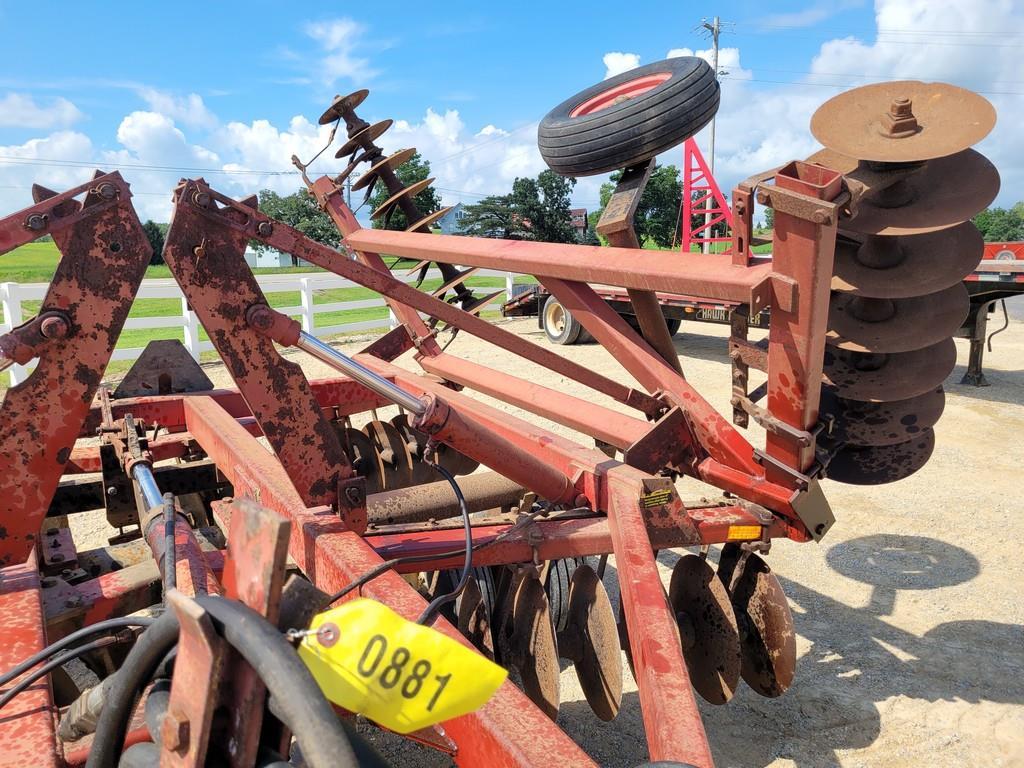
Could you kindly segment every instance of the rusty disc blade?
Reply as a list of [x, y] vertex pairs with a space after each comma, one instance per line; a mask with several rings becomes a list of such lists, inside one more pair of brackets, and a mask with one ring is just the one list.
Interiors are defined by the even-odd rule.
[[475, 576], [471, 576], [455, 605], [457, 625], [460, 632], [484, 655], [489, 659], [494, 660], [494, 643], [491, 628], [491, 616], [489, 607]]
[[941, 387], [911, 398], [889, 402], [864, 402], [837, 397], [829, 388], [823, 387], [819, 413], [830, 415], [835, 419], [831, 434], [832, 440], [863, 446], [876, 446], [893, 445], [911, 440], [936, 423], [943, 412], [945, 401], [944, 393]]
[[827, 477], [838, 482], [859, 485], [876, 485], [895, 482], [911, 475], [922, 467], [928, 461], [934, 448], [934, 431], [929, 428], [913, 439], [896, 445], [866, 447], [851, 445], [843, 446], [829, 463], [827, 469]]
[[677, 620], [684, 654], [693, 687], [704, 699], [713, 704], [724, 704], [731, 699], [739, 682], [740, 670], [739, 630], [728, 593], [709, 564], [697, 555], [687, 554], [680, 558], [673, 569], [669, 590], [669, 602]]
[[412, 457], [406, 442], [400, 432], [390, 423], [377, 420], [373, 420], [366, 425], [363, 430], [374, 446], [382, 461], [383, 473], [383, 486], [387, 490], [412, 486], [413, 464]]
[[424, 451], [429, 437], [424, 432], [414, 429], [409, 423], [407, 414], [401, 413], [392, 418], [391, 423], [398, 431], [406, 443], [407, 448], [412, 458], [412, 486], [432, 482], [438, 479], [438, 475], [432, 467], [423, 460]]
[[889, 354], [875, 354], [849, 351], [826, 346], [824, 360], [824, 382], [840, 396], [850, 399], [867, 402], [882, 402], [902, 400], [926, 393], [941, 384], [955, 368], [957, 353], [953, 338], [947, 338], [935, 344], [913, 351]]
[[337, 95], [332, 103], [319, 119], [319, 124], [323, 125], [334, 122], [343, 117], [343, 112], [354, 109], [362, 103], [368, 95], [369, 91], [366, 89], [361, 89], [344, 96]]
[[419, 181], [395, 193], [380, 205], [376, 210], [371, 213], [370, 218], [374, 219], [378, 218], [385, 213], [404, 196], [413, 197], [426, 188], [436, 179], [428, 178]]
[[571, 578], [566, 626], [558, 635], [558, 647], [560, 655], [573, 661], [581, 687], [593, 711], [601, 720], [609, 721], [615, 718], [621, 705], [622, 685], [622, 670], [619, 641], [615, 618], [606, 591], [596, 573], [590, 566], [584, 564], [577, 567]]
[[390, 118], [368, 126], [357, 133], [348, 140], [335, 154], [335, 158], [342, 158], [351, 154], [366, 143], [373, 142], [389, 129], [393, 122]]
[[351, 187], [352, 191], [360, 190], [370, 184], [384, 168], [394, 169], [405, 162], [416, 153], [416, 148], [407, 148], [398, 151], [374, 164], [366, 171], [362, 175]]
[[735, 544], [725, 544], [719, 563], [718, 575], [721, 583], [729, 586], [731, 599], [741, 631], [742, 678], [755, 692], [770, 698], [778, 697], [790, 687], [795, 675], [796, 659], [795, 629], [790, 607], [778, 579], [760, 556], [752, 553], [748, 555], [741, 574], [735, 579], [735, 570], [741, 558], [741, 548]]
[[452, 210], [453, 206], [444, 207], [428, 215], [406, 228], [405, 232], [411, 232], [419, 230], [425, 227], [429, 228], [434, 223]]
[[518, 671], [524, 691], [534, 704], [553, 720], [557, 717], [560, 701], [558, 653], [546, 593], [539, 579], [527, 576], [521, 579], [512, 599], [511, 611], [504, 629], [507, 652], [503, 654], [504, 660]]
[[[980, 142], [994, 128], [996, 112], [987, 99], [971, 91], [944, 83], [926, 83], [918, 81], [894, 81], [859, 87], [837, 95], [818, 108], [811, 120], [811, 132], [822, 145], [849, 156], [872, 161], [897, 163], [927, 160], [953, 154]], [[909, 108], [913, 116], [913, 124], [901, 117], [894, 126], [887, 116]], [[896, 105], [900, 99], [909, 100], [909, 104]]]
[[371, 440], [362, 432], [353, 428], [344, 428], [340, 430], [341, 444], [358, 474], [364, 477], [366, 481], [366, 490], [368, 494], [380, 492], [384, 488], [383, 484], [384, 470], [383, 463]]
[[831, 294], [826, 341], [831, 346], [853, 351], [883, 353], [905, 352], [936, 344], [945, 338], [953, 336], [967, 317], [970, 307], [969, 293], [961, 282], [946, 289], [929, 295], [897, 299], [874, 299], [836, 292]]
[[983, 238], [979, 230], [969, 221], [951, 228], [921, 235], [898, 236], [861, 236], [863, 241], [844, 239], [837, 242], [831, 289], [856, 295], [881, 298], [903, 298], [934, 293], [959, 283], [976, 268], [984, 252]]
[[454, 475], [465, 475], [470, 474], [476, 470], [479, 466], [479, 462], [460, 452], [454, 448], [446, 444], [441, 443], [437, 445], [436, 454], [436, 459], [437, 463]]
[[[866, 194], [857, 205], [853, 217], [842, 221], [843, 229], [867, 234], [890, 235], [914, 235], [944, 229], [968, 220], [984, 209], [995, 199], [1000, 187], [1000, 178], [997, 170], [989, 160], [975, 150], [965, 150], [954, 155], [928, 161], [919, 169], [888, 189]], [[882, 200], [898, 194], [905, 204], [887, 208]]]

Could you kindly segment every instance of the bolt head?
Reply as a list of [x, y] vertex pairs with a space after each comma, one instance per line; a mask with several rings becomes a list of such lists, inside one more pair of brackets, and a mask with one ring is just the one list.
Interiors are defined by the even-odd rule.
[[60, 339], [66, 337], [69, 329], [67, 321], [64, 318], [56, 316], [51, 316], [43, 319], [40, 325], [40, 330], [43, 336], [48, 339]]
[[107, 495], [111, 497], [115, 497], [118, 493], [118, 488], [112, 486], [107, 488]]
[[48, 218], [45, 214], [33, 214], [26, 220], [26, 227], [32, 231], [42, 231], [46, 226]]
[[272, 225], [268, 222], [264, 221], [259, 223], [257, 227], [257, 231], [259, 235], [266, 237], [271, 235], [273, 231]]
[[164, 719], [161, 729], [161, 739], [165, 747], [173, 751], [187, 752], [190, 735], [190, 724], [188, 718], [180, 712], [174, 711], [168, 711]]
[[211, 202], [211, 197], [209, 193], [204, 191], [196, 191], [193, 196], [193, 202], [198, 206], [204, 208], [208, 207]]
[[99, 196], [108, 200], [115, 198], [117, 194], [117, 191], [114, 185], [108, 182], [104, 182], [96, 190]]

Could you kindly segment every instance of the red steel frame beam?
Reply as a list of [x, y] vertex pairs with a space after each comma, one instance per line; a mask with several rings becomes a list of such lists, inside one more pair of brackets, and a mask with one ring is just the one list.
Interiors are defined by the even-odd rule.
[[[361, 536], [344, 528], [337, 516], [326, 507], [308, 508], [298, 496], [277, 460], [213, 400], [195, 397], [184, 402], [189, 430], [238, 488], [249, 486], [249, 495], [259, 495], [261, 504], [292, 520], [289, 552], [305, 574], [322, 590], [333, 593], [383, 561]], [[459, 746], [458, 763], [467, 765], [542, 766], [554, 761], [566, 765], [594, 765], [581, 749], [508, 681], [486, 705], [478, 711], [445, 723], [447, 733]], [[363, 586], [362, 594], [381, 601], [413, 621], [425, 607], [425, 600], [396, 573], [389, 572]], [[434, 627], [468, 646], [468, 641], [444, 620], [437, 620]]]
[[[652, 759], [677, 759], [697, 765], [711, 765], [710, 755], [676, 634], [675, 621], [666, 601], [640, 505], [645, 474], [610, 461], [601, 453], [583, 448], [535, 429], [515, 430], [523, 422], [504, 416], [508, 433], [518, 432], [527, 446], [539, 439], [552, 448], [550, 457], [575, 466], [599, 480], [590, 494], [607, 502], [600, 505], [608, 511], [610, 533], [616, 558], [627, 625], [646, 628], [631, 634], [633, 657], [641, 683], [641, 703]], [[193, 397], [185, 405], [190, 431], [219, 466], [247, 469], [240, 481], [257, 482], [262, 505], [285, 512], [293, 521], [292, 555], [317, 586], [328, 591], [336, 590], [381, 560], [362, 537], [340, 533], [337, 518], [296, 504], [279, 495], [286, 477], [267, 452], [224, 411], [211, 401]], [[403, 582], [381, 578], [365, 586], [364, 593], [397, 608], [395, 591], [412, 592]], [[335, 543], [344, 562], [325, 556], [324, 549]], [[449, 392], [445, 394], [451, 404], [464, 405], [469, 398]], [[445, 726], [460, 745], [464, 744], [454, 730], [455, 721]], [[382, 371], [393, 367], [376, 361]], [[415, 615], [415, 606], [410, 606], [409, 616]], [[531, 704], [531, 712], [544, 719]], [[373, 359], [361, 356], [365, 365]], [[246, 443], [252, 447], [241, 454]]]
[[[675, 620], [668, 607], [653, 555], [653, 548], [639, 503], [647, 476], [637, 470], [610, 460], [597, 450], [586, 449], [458, 393], [444, 393], [451, 406], [465, 411], [503, 436], [537, 454], [569, 474], [574, 469], [585, 476], [577, 485], [586, 487], [593, 506], [607, 512], [627, 626], [641, 628], [630, 635], [646, 732], [652, 759], [672, 759], [697, 765], [711, 765], [711, 758], [676, 634]], [[398, 384], [417, 393], [433, 392], [441, 385], [361, 354], [356, 359], [382, 375], [392, 375]]]
[[[0, 713], [0, 766], [12, 768], [31, 766], [42, 768], [55, 768], [63, 764], [58, 754], [55, 727], [56, 709], [51, 699], [48, 677], [38, 681], [10, 702]], [[0, 624], [4, 632], [4, 641], [0, 646], [0, 669], [8, 670], [45, 647], [47, 643], [40, 585], [40, 577], [34, 552], [25, 563], [0, 568]]]
[[[274, 221], [257, 211], [248, 211], [245, 223], [227, 219], [223, 211], [197, 209], [210, 219], [233, 228], [247, 237], [258, 239], [282, 251], [290, 253], [353, 281], [399, 303], [431, 316], [562, 375], [568, 376], [585, 385], [652, 416], [659, 410], [659, 403], [649, 396], [566, 359], [544, 348], [395, 279], [392, 275], [352, 260], [331, 248], [311, 240], [298, 231], [280, 222]], [[191, 182], [195, 189], [210, 193], [213, 198], [236, 211], [247, 210], [240, 204], [212, 190], [202, 182]], [[259, 228], [263, 223], [271, 226], [271, 234], [260, 234]], [[190, 205], [190, 197], [182, 197], [177, 205]], [[349, 211], [350, 222], [344, 226], [359, 227]]]
[[534, 275], [541, 279], [551, 278], [702, 297], [715, 300], [748, 303], [753, 289], [771, 273], [771, 265], [744, 267], [733, 266], [730, 255], [704, 255], [644, 251], [641, 259], [635, 249], [399, 232], [361, 228], [346, 235], [345, 244], [358, 251], [385, 253], [406, 258], [502, 270]]

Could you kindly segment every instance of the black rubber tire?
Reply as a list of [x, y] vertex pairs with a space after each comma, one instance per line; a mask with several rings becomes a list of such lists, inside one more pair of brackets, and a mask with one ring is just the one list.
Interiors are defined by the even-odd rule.
[[[541, 314], [543, 327], [548, 339], [554, 344], [563, 345], [571, 345], [576, 343], [580, 338], [582, 326], [565, 307], [564, 308], [554, 295], [548, 297], [543, 306]], [[563, 318], [563, 324], [561, 330], [549, 323], [549, 318], [557, 311], [561, 311]]]
[[[599, 174], [635, 165], [676, 146], [698, 132], [714, 117], [719, 105], [720, 87], [709, 63], [697, 57], [677, 57], [646, 65], [601, 82], [577, 94], [556, 107], [544, 117], [538, 128], [538, 145], [543, 159], [554, 172], [567, 176], [582, 176]], [[637, 96], [591, 113], [573, 117], [569, 114], [584, 102], [610, 89], [641, 77], [666, 72], [671, 75], [668, 79]]]
[[[666, 322], [670, 337], [674, 336], [679, 330], [681, 326], [681, 319], [675, 318], [666, 318]], [[633, 330], [642, 335], [642, 331], [640, 327], [639, 322], [635, 315], [629, 314], [621, 314], [622, 317]]]

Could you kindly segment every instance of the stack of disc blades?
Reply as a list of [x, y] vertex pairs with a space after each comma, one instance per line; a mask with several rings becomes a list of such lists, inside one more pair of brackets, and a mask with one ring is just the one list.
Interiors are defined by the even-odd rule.
[[984, 138], [995, 124], [995, 112], [989, 102], [977, 94], [948, 84], [901, 81], [867, 86], [846, 92], [825, 103], [812, 118], [811, 131], [826, 149], [809, 159], [850, 175], [861, 169], [872, 181], [849, 218], [841, 221], [837, 243], [826, 342], [821, 414], [834, 417], [833, 431], [822, 442], [833, 454], [826, 473], [831, 479], [854, 484], [880, 484], [903, 479], [919, 469], [929, 458], [934, 446], [933, 427], [945, 407], [942, 384], [956, 363], [953, 336], [969, 314], [969, 296], [962, 282], [983, 256], [982, 237], [969, 219], [991, 203], [999, 189], [999, 175], [987, 159], [968, 147]]

